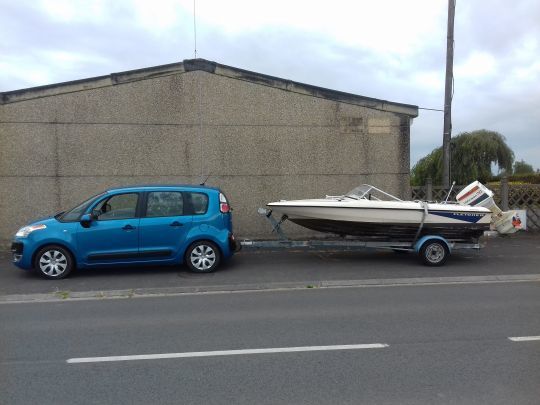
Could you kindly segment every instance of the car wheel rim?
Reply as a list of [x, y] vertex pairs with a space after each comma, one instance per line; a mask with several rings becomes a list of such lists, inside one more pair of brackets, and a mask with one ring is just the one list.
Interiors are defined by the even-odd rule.
[[193, 249], [190, 256], [191, 263], [196, 269], [201, 270], [207, 270], [211, 268], [214, 264], [216, 260], [216, 254], [213, 248], [207, 245], [199, 245]]
[[49, 276], [55, 277], [60, 275], [64, 273], [68, 265], [66, 256], [58, 250], [49, 250], [42, 254], [39, 261], [39, 266], [41, 271], [45, 274]]
[[444, 257], [445, 251], [444, 253], [444, 249], [441, 245], [437, 244], [432, 244], [427, 247], [426, 251], [426, 255], [425, 255], [428, 261], [432, 263], [437, 263], [441, 261]]

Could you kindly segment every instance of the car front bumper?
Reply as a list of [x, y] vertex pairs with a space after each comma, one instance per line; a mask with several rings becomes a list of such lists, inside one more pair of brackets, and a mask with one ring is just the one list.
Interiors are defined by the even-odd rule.
[[32, 267], [31, 260], [31, 256], [28, 251], [28, 250], [23, 241], [16, 239], [12, 241], [11, 246], [12, 261], [14, 265], [20, 268], [27, 269], [31, 269]]

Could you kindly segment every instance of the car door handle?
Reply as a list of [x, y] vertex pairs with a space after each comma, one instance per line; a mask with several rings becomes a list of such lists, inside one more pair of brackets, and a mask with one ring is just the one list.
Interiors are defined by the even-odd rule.
[[183, 224], [177, 221], [175, 221], [171, 223], [170, 226], [175, 227], [183, 226]]
[[133, 226], [128, 224], [129, 225], [125, 225], [122, 229], [122, 230], [129, 231], [133, 230], [136, 228], [134, 227]]

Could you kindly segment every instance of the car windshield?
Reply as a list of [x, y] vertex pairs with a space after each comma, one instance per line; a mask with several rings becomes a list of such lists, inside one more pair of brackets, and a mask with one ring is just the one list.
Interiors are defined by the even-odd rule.
[[91, 197], [70, 210], [67, 211], [57, 216], [57, 219], [61, 221], [68, 222], [78, 221], [88, 206], [96, 199], [100, 197], [106, 193], [101, 193]]
[[402, 200], [371, 185], [367, 184], [363, 184], [355, 188], [348, 192], [345, 196], [354, 199], [363, 199], [383, 201], [402, 201]]

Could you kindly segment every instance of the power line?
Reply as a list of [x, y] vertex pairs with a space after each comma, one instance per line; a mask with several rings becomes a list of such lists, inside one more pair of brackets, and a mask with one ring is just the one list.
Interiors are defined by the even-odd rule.
[[418, 107], [419, 110], [427, 110], [431, 111], [444, 112], [444, 109], [427, 108], [425, 107]]

